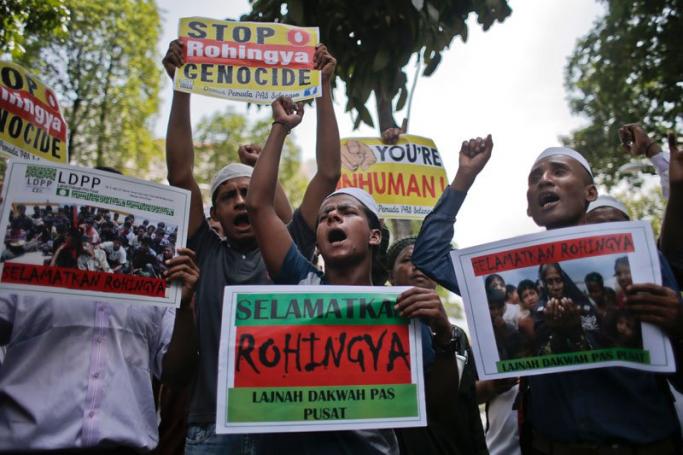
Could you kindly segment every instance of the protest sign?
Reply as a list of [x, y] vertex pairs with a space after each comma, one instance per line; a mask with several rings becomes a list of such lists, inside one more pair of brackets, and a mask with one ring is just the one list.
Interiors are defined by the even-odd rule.
[[[666, 336], [655, 326], [637, 321], [624, 302], [624, 288], [633, 283], [661, 283], [659, 260], [650, 225], [643, 221], [581, 226], [550, 231], [505, 240], [452, 252], [452, 258], [465, 306], [478, 371], [480, 379], [492, 379], [612, 366], [621, 366], [656, 372], [669, 372], [675, 369], [671, 346]], [[517, 286], [520, 297], [519, 308], [506, 302], [505, 287], [509, 284]]]
[[186, 244], [190, 197], [189, 191], [102, 171], [56, 164], [9, 159], [3, 191], [4, 201], [0, 215], [0, 232], [4, 241], [0, 248], [0, 285], [4, 290], [27, 291], [50, 294], [90, 296], [123, 303], [140, 303], [179, 306], [181, 295], [179, 284], [168, 286], [162, 274], [165, 269], [164, 260], [173, 256], [176, 248]]
[[416, 321], [400, 317], [393, 309], [397, 298], [405, 288], [342, 286], [268, 286], [237, 286], [225, 288], [220, 343], [216, 433], [233, 433], [317, 431], [426, 426], [422, 361], [422, 344]]
[[41, 159], [59, 163], [68, 163], [67, 125], [60, 111], [57, 98], [52, 90], [25, 69], [17, 64], [0, 61], [0, 155], [37, 160]]
[[378, 138], [346, 138], [341, 140], [342, 173], [337, 188], [354, 187], [363, 189], [372, 195], [379, 206], [380, 216], [386, 219], [423, 219], [432, 209], [448, 184], [446, 172], [437, 148], [431, 139], [412, 135], [401, 135], [396, 145], [385, 144]]
[[245, 101], [262, 104], [269, 104], [282, 94], [296, 101], [314, 98], [321, 96], [321, 71], [313, 69], [315, 48], [319, 41], [318, 27], [299, 27], [275, 23], [221, 21], [199, 17], [181, 18], [179, 25], [179, 38], [183, 44], [184, 64], [175, 73], [174, 86], [176, 90], [228, 99]]

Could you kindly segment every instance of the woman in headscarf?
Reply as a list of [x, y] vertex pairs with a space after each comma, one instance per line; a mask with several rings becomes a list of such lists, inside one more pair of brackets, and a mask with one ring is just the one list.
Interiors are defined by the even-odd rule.
[[583, 351], [599, 347], [599, 330], [597, 314], [587, 297], [581, 292], [571, 279], [562, 269], [558, 263], [542, 264], [539, 268], [539, 278], [543, 284], [543, 289], [536, 316], [536, 329], [538, 353], [542, 355], [555, 353]]

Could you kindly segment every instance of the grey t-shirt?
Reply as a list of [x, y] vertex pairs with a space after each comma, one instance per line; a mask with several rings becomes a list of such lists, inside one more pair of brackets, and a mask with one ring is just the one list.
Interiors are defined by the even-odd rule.
[[[205, 221], [188, 241], [188, 247], [196, 252], [200, 275], [196, 288], [196, 305], [199, 346], [199, 368], [195, 378], [187, 423], [196, 424], [215, 423], [217, 379], [217, 362], [218, 356], [223, 292], [225, 285], [239, 285], [272, 284], [258, 247], [248, 252], [239, 252], [229, 246], [228, 240], [221, 240]], [[315, 234], [306, 224], [298, 208], [294, 213], [288, 229], [295, 243], [304, 255], [311, 258], [315, 243]]]

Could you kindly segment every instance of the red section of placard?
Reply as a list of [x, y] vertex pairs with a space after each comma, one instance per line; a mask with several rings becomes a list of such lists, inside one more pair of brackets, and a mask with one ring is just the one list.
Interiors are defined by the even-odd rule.
[[[36, 97], [24, 90], [16, 90], [6, 87], [0, 87], [0, 108], [18, 116], [45, 130], [51, 136], [66, 142], [66, 125], [59, 112], [41, 101]], [[45, 116], [41, 119], [36, 112], [36, 108], [42, 109]], [[54, 128], [55, 120], [59, 125], [59, 129]]]
[[[179, 37], [180, 41], [183, 43], [184, 63], [200, 63], [223, 64], [256, 67], [280, 67], [298, 69], [313, 69], [314, 65], [313, 58], [315, 50], [313, 46], [302, 47], [289, 45], [246, 43]], [[295, 62], [295, 56], [306, 53], [306, 62]], [[202, 55], [197, 55], [199, 51], [193, 51], [193, 46], [201, 50]], [[265, 54], [274, 59], [268, 63]], [[212, 52], [217, 52], [216, 56], [209, 56]]]
[[163, 279], [112, 273], [87, 271], [71, 268], [7, 262], [3, 266], [1, 281], [5, 283], [22, 284], [51, 287], [77, 289], [87, 291], [97, 291], [121, 294], [129, 294], [153, 297], [165, 297], [166, 284]]
[[235, 352], [235, 387], [270, 387], [399, 384], [411, 383], [409, 334], [407, 325], [340, 325], [334, 326], [311, 325], [307, 326], [243, 326], [237, 328]]
[[541, 244], [500, 252], [493, 254], [475, 257], [471, 259], [475, 276], [479, 276], [543, 264], [552, 263], [581, 258], [613, 254], [634, 252], [634, 243], [631, 233], [585, 237]]

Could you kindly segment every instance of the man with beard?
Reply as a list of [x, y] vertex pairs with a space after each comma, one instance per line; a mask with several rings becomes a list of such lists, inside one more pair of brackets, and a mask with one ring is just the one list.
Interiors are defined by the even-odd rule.
[[[218, 356], [223, 290], [226, 285], [266, 284], [271, 283], [253, 232], [245, 202], [251, 179], [252, 167], [237, 163], [230, 164], [218, 172], [211, 184], [211, 217], [220, 223], [225, 237], [221, 239], [209, 226], [204, 215], [201, 192], [193, 174], [194, 156], [190, 116], [190, 94], [174, 91], [166, 141], [168, 178], [171, 185], [190, 190], [192, 194], [188, 232], [188, 245], [195, 250], [202, 273], [196, 297], [197, 328], [199, 337], [199, 367], [196, 373], [188, 418], [188, 432], [186, 442], [186, 453], [210, 454], [215, 453], [252, 453], [252, 437], [239, 435], [215, 435], [215, 423]], [[331, 98], [331, 84], [336, 62], [324, 45], [318, 45], [314, 57], [315, 69], [321, 70], [323, 91], [321, 96], [315, 100], [318, 118], [317, 145], [316, 153], [318, 169], [308, 186], [301, 205], [294, 213], [291, 221], [286, 229], [306, 256], [312, 255], [317, 210], [323, 198], [333, 191], [340, 174], [339, 135]], [[163, 63], [170, 79], [183, 63], [182, 42], [176, 40], [171, 42]], [[288, 205], [283, 192], [275, 202], [277, 206]], [[193, 363], [188, 359], [187, 366]]]
[[[529, 393], [526, 397], [525, 418], [529, 453], [608, 453], [674, 453], [680, 445], [680, 437], [671, 398], [662, 375], [620, 368], [602, 368], [549, 375], [532, 376], [527, 379]], [[598, 197], [589, 164], [580, 154], [572, 149], [558, 147], [547, 149], [536, 159], [528, 176], [527, 214], [540, 226], [552, 229], [586, 224], [586, 207]], [[490, 136], [485, 140], [479, 139], [463, 144], [459, 169], [453, 183], [446, 190], [434, 210], [425, 220], [413, 256], [414, 262], [427, 274], [454, 292], [458, 292], [458, 284], [448, 257], [455, 218], [468, 190], [488, 160], [493, 145]], [[668, 334], [680, 359], [683, 314], [677, 285], [666, 262], [661, 260], [663, 288], [652, 284], [633, 284], [628, 289], [626, 304], [640, 320], [655, 323]], [[678, 386], [682, 383], [679, 369], [672, 378]]]

